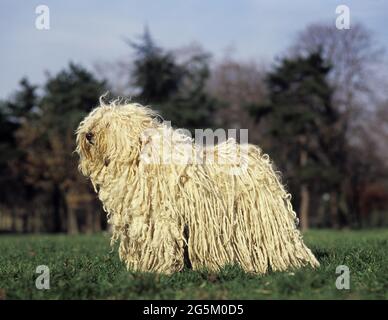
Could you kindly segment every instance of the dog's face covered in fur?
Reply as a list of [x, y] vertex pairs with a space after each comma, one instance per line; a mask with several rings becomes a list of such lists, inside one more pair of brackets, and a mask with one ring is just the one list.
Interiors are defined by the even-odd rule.
[[93, 110], [80, 124], [76, 132], [77, 136], [76, 140], [77, 144], [76, 150], [80, 157], [79, 169], [85, 176], [89, 176], [94, 172], [108, 166], [113, 162], [123, 159], [129, 160], [139, 153], [141, 132], [156, 125], [156, 121], [153, 120], [154, 114], [150, 109], [134, 104], [129, 104], [120, 106], [104, 104]]

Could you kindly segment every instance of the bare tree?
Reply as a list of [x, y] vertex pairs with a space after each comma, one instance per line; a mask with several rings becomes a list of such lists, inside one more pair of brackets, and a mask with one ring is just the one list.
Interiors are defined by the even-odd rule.
[[[348, 145], [359, 150], [367, 149], [367, 144], [373, 140], [375, 144], [381, 144], [382, 136], [373, 139], [374, 130], [369, 130], [375, 117], [381, 97], [383, 92], [378, 84], [383, 82], [379, 70], [383, 67], [384, 57], [384, 49], [380, 47], [370, 31], [360, 23], [353, 24], [349, 30], [337, 30], [333, 24], [314, 23], [308, 26], [298, 34], [288, 53], [292, 56], [304, 56], [310, 53], [320, 51], [324, 59], [330, 62], [332, 66], [329, 76], [329, 80], [334, 90], [333, 103], [341, 114], [338, 125], [347, 137], [344, 149]], [[338, 212], [340, 205], [339, 190], [333, 190], [330, 194], [330, 214], [332, 225], [338, 225]], [[344, 159], [341, 171], [349, 170], [354, 159]], [[344, 181], [341, 189], [345, 189], [347, 185], [351, 185], [351, 181]], [[344, 212], [349, 211], [345, 208]]]
[[259, 142], [260, 134], [260, 129], [251, 117], [249, 113], [248, 106], [250, 105], [263, 103], [266, 96], [266, 90], [264, 81], [265, 75], [265, 71], [263, 67], [259, 67], [256, 63], [251, 61], [245, 62], [241, 62], [228, 57], [214, 65], [211, 77], [208, 84], [208, 89], [211, 94], [227, 105], [219, 111], [219, 117], [220, 125], [230, 128], [243, 128], [249, 130], [249, 137], [252, 142]]
[[380, 69], [384, 58], [384, 49], [378, 45], [370, 31], [360, 23], [353, 24], [350, 30], [337, 30], [333, 24], [324, 24], [316, 23], [308, 26], [298, 34], [294, 43], [290, 49], [291, 55], [305, 55], [320, 50], [324, 58], [332, 64], [332, 70], [329, 79], [335, 89], [335, 99], [338, 106], [346, 110], [357, 107], [357, 101], [367, 95], [370, 99], [376, 93], [374, 89], [376, 70]]

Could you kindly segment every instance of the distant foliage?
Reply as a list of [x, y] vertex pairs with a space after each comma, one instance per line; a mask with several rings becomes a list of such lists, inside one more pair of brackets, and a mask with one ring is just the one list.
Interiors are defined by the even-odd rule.
[[206, 92], [206, 84], [210, 75], [209, 62], [209, 55], [203, 52], [195, 52], [186, 60], [180, 63], [174, 54], [161, 48], [155, 43], [147, 29], [138, 42], [128, 42], [135, 53], [133, 70], [131, 76], [133, 86], [140, 92], [136, 95], [135, 100], [150, 106], [160, 111], [165, 120], [171, 121], [173, 126], [181, 127], [192, 130], [196, 128], [207, 127], [214, 127], [215, 122], [214, 113], [217, 107], [216, 100]]
[[[93, 199], [87, 184], [77, 171], [77, 160], [73, 152], [75, 148], [74, 132], [79, 122], [97, 103], [99, 97], [105, 90], [105, 83], [95, 79], [93, 75], [81, 67], [71, 63], [67, 70], [62, 71], [47, 80], [41, 98], [36, 95], [35, 86], [31, 86], [27, 80], [22, 80], [20, 89], [12, 100], [4, 105], [3, 110], [6, 123], [12, 128], [10, 140], [11, 146], [7, 155], [8, 173], [7, 178], [12, 181], [18, 181], [20, 184], [8, 185], [5, 189], [9, 191], [9, 198], [20, 199], [13, 202], [11, 214], [16, 222], [21, 216], [22, 226], [12, 226], [27, 231], [66, 231], [72, 233], [77, 233], [82, 225], [84, 229], [92, 229], [100, 224], [100, 218], [96, 215], [98, 222], [93, 225], [91, 217], [86, 216], [93, 214], [91, 206]], [[29, 208], [27, 213], [24, 208]], [[79, 210], [80, 216], [76, 216]]]

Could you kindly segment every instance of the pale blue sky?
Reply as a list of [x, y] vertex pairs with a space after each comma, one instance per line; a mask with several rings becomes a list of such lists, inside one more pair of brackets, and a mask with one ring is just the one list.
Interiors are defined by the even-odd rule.
[[[126, 44], [122, 41], [122, 37], [131, 37], [141, 34], [145, 24], [149, 26], [154, 37], [162, 45], [170, 48], [179, 47], [195, 42], [199, 43], [216, 57], [222, 57], [231, 46], [235, 48], [235, 56], [243, 58], [269, 62], [290, 45], [297, 32], [312, 22], [334, 22], [336, 5], [347, 4], [351, 11], [351, 22], [360, 21], [373, 31], [378, 42], [388, 49], [388, 0], [359, 0], [347, 1], [325, 0], [240, 0], [158, 0], [97, 1], [85, 0], [46, 1], [0, 0], [0, 38], [1, 48], [0, 71], [0, 98], [5, 98], [17, 88], [18, 82], [22, 76], [27, 76], [34, 83], [42, 83], [45, 78], [45, 70], [54, 73], [66, 66], [70, 60], [91, 68], [96, 61], [113, 61], [131, 53]], [[40, 31], [35, 28], [35, 7], [40, 4], [48, 5], [50, 9], [51, 30], [47, 31]]]

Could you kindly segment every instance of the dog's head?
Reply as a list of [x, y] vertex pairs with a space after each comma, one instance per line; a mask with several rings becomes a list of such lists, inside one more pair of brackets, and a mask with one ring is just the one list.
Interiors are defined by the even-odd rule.
[[92, 111], [80, 124], [76, 132], [76, 151], [79, 155], [80, 159], [79, 169], [85, 176], [90, 176], [113, 164], [119, 161], [135, 161], [140, 151], [141, 143], [139, 138], [142, 132], [147, 129], [157, 125], [152, 110], [137, 104], [116, 104], [114, 102], [108, 105], [103, 103]]

